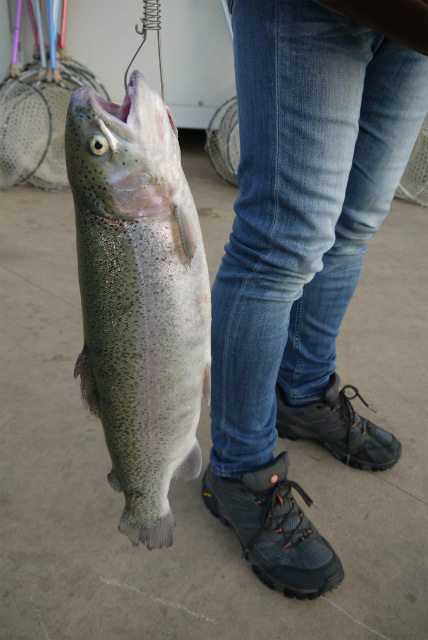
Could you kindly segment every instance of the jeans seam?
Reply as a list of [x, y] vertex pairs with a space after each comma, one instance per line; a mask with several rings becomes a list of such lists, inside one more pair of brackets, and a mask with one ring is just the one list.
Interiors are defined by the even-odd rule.
[[294, 393], [296, 386], [298, 386], [297, 374], [300, 375], [302, 369], [303, 359], [298, 355], [300, 351], [299, 352], [298, 346], [300, 342], [301, 333], [302, 327], [303, 303], [303, 298], [304, 294], [303, 292], [301, 298], [294, 303], [297, 305], [296, 316], [296, 322], [294, 332], [293, 343], [293, 347], [297, 355], [295, 369], [293, 373], [293, 383], [291, 391], [290, 389], [290, 394], [294, 399]]
[[[276, 108], [276, 147], [275, 170], [275, 183], [274, 187], [275, 203], [274, 217], [269, 234], [269, 250], [268, 254], [269, 256], [272, 250], [271, 240], [278, 216], [279, 200], [278, 196], [279, 168], [279, 147], [280, 143], [279, 126], [279, 110], [278, 106]], [[278, 85], [279, 87], [278, 76], [279, 72], [278, 67], [278, 62], [279, 58], [278, 51], [279, 32], [278, 19], [279, 10], [278, 9], [278, 0], [275, 5], [276, 13], [276, 23], [275, 46], [275, 93], [276, 105], [279, 104], [279, 96]]]

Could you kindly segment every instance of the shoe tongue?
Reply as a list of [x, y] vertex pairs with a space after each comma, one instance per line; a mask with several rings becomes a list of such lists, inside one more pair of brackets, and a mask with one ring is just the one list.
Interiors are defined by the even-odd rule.
[[279, 482], [287, 478], [287, 475], [289, 463], [289, 456], [287, 452], [283, 452], [270, 464], [268, 466], [252, 471], [246, 472], [241, 476], [241, 481], [248, 489], [254, 493], [259, 493], [267, 491], [271, 489]]
[[339, 399], [340, 381], [338, 374], [332, 374], [329, 385], [325, 389], [323, 395], [324, 402], [331, 406], [336, 405]]

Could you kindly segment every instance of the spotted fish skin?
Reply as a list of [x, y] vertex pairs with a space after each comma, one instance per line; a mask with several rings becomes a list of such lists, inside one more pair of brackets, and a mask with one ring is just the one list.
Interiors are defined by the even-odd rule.
[[68, 112], [66, 130], [66, 152], [67, 168], [75, 204], [78, 267], [82, 306], [84, 346], [75, 366], [75, 377], [80, 376], [82, 397], [92, 413], [101, 419], [112, 465], [108, 479], [113, 489], [124, 492], [125, 506], [118, 529], [136, 545], [142, 542], [150, 549], [171, 546], [176, 525], [167, 498], [171, 477], [196, 478], [200, 473], [202, 461], [196, 435], [202, 395], [210, 402], [210, 293], [207, 264], [195, 205], [182, 170], [176, 130], [171, 115], [158, 95], [149, 89], [140, 73], [133, 72], [123, 105], [114, 105], [99, 98], [90, 87], [82, 87], [73, 94]]

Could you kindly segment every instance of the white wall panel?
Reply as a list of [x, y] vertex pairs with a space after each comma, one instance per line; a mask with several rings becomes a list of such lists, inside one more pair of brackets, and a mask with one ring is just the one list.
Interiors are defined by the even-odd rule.
[[[161, 4], [162, 28], [161, 32], [165, 93], [165, 101], [170, 107], [179, 126], [205, 128], [216, 108], [235, 94], [232, 43], [221, 0], [163, 0]], [[141, 40], [134, 28], [142, 16], [143, 4], [142, 0], [69, 0], [66, 47], [70, 56], [89, 67], [100, 79], [115, 102], [122, 101], [124, 90], [123, 79], [125, 70]], [[149, 32], [147, 39], [133, 66], [143, 72], [150, 85], [159, 90], [160, 86], [158, 65], [156, 32]], [[0, 0], [0, 66], [3, 77], [8, 67], [11, 47], [5, 45], [9, 30], [9, 21], [7, 17], [7, 0]], [[25, 1], [23, 5], [23, 22], [20, 36], [23, 61], [31, 61], [34, 42]], [[15, 19], [16, 0], [10, 0], [12, 25]]]

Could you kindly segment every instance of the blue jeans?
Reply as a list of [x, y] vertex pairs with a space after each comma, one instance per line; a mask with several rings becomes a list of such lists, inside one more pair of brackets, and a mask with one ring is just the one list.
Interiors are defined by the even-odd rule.
[[358, 281], [369, 239], [376, 233], [386, 215], [426, 113], [428, 101], [428, 59], [339, 14], [316, 0], [234, 0], [232, 11], [241, 150], [238, 178], [240, 194], [236, 201], [233, 230], [213, 286], [212, 367], [212, 437], [211, 464], [216, 474], [232, 478], [270, 462], [277, 442], [275, 386], [278, 382], [290, 404], [303, 404], [319, 400], [335, 368], [335, 344], [339, 328]]

